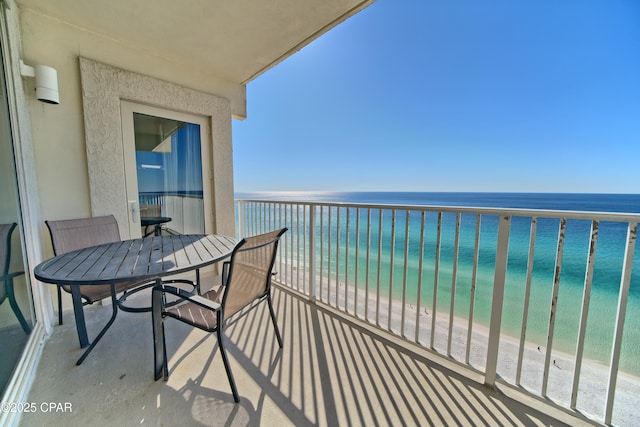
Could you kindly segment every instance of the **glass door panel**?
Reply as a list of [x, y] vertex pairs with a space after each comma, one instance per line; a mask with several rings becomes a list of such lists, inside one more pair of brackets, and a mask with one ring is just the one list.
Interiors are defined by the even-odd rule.
[[0, 54], [0, 90], [2, 90], [2, 101], [0, 107], [0, 197], [1, 201], [0, 206], [0, 349], [0, 395], [4, 391], [8, 382], [28, 340], [35, 319], [28, 275], [28, 267], [23, 256], [23, 243], [22, 220], [19, 199], [19, 194], [14, 155], [12, 133], [10, 124], [9, 107], [4, 74], [4, 65]]
[[158, 235], [163, 233], [184, 234], [193, 234], [204, 233], [204, 215], [200, 126], [196, 124], [157, 117], [134, 112], [134, 124], [139, 208], [143, 236]]
[[209, 124], [204, 118], [131, 103], [122, 102], [123, 130], [127, 193], [130, 210], [130, 237], [148, 236], [168, 234], [197, 234], [210, 232], [206, 218], [212, 217], [210, 206], [210, 196], [206, 186], [209, 181], [209, 167], [202, 167], [208, 165], [209, 153]]

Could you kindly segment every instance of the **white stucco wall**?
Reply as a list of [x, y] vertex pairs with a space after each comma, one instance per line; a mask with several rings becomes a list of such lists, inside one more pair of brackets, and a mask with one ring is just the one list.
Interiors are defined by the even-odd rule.
[[[166, 58], [151, 55], [121, 40], [115, 40], [51, 18], [31, 10], [20, 10], [20, 20], [23, 50], [22, 59], [28, 65], [43, 64], [57, 68], [60, 97], [60, 105], [52, 105], [41, 103], [31, 96], [29, 100], [40, 203], [43, 219], [58, 219], [88, 216], [92, 214], [84, 125], [79, 57], [84, 57], [122, 69], [223, 98], [228, 100], [228, 148], [230, 157], [230, 136], [231, 115], [245, 116], [245, 86], [223, 81], [193, 67], [178, 63]], [[230, 158], [215, 165], [223, 173], [228, 172], [232, 177], [232, 167]], [[23, 79], [25, 90], [29, 93], [33, 92], [34, 79]], [[232, 180], [220, 184], [230, 191], [232, 200]]]
[[128, 224], [129, 212], [127, 202], [122, 128], [121, 121], [121, 99], [147, 105], [158, 106], [171, 110], [202, 116], [209, 121], [211, 146], [209, 159], [203, 158], [203, 166], [212, 169], [211, 202], [212, 224], [207, 228], [218, 234], [235, 235], [235, 222], [233, 198], [233, 176], [231, 130], [231, 115], [229, 101], [224, 98], [190, 89], [154, 78], [116, 68], [85, 58], [80, 58], [88, 170], [90, 186], [91, 212], [95, 215], [114, 214], [120, 225], [120, 231], [123, 238], [130, 237], [123, 224]]

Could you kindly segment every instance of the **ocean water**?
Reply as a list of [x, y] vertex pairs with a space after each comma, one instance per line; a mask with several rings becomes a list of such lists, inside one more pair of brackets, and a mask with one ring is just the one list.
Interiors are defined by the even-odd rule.
[[[308, 202], [355, 203], [541, 209], [579, 211], [640, 213], [640, 195], [594, 194], [480, 193], [403, 193], [381, 192], [359, 193], [297, 193], [238, 193], [235, 198]], [[615, 326], [627, 230], [626, 223], [601, 222], [599, 232], [585, 346], [585, 358], [609, 365]], [[589, 242], [590, 221], [569, 220], [567, 224], [554, 333], [553, 348], [571, 354], [575, 354], [581, 310]], [[542, 346], [546, 344], [551, 304], [559, 220], [538, 218], [526, 341]], [[519, 337], [522, 321], [529, 238], [531, 222], [528, 217], [514, 217], [511, 226], [502, 331], [514, 337]], [[392, 295], [400, 300], [404, 271], [404, 232], [406, 221], [403, 211], [396, 219], [394, 273], [391, 277], [391, 211], [383, 211], [382, 235], [378, 235], [379, 213], [375, 210], [372, 216], [371, 243], [370, 277], [377, 277], [377, 244], [382, 239], [382, 258], [380, 275], [383, 279], [382, 295], [389, 295], [388, 283], [392, 277]], [[420, 218], [418, 214], [410, 216], [409, 261], [407, 276], [407, 303], [423, 305], [431, 311], [433, 292], [437, 219], [436, 214], [428, 214], [426, 219], [422, 297], [420, 302], [417, 298]], [[484, 215], [480, 227], [479, 261], [475, 301], [474, 320], [488, 325], [492, 294], [498, 217]], [[636, 250], [634, 259], [622, 346], [621, 370], [640, 377], [640, 250]], [[461, 219], [458, 262], [456, 278], [456, 315], [465, 318], [468, 314], [474, 253], [476, 216], [464, 214]], [[454, 252], [455, 214], [444, 214], [438, 282], [438, 310], [448, 310], [451, 295]], [[345, 261], [341, 261], [343, 277], [350, 283], [355, 282], [355, 244], [364, 245], [366, 236], [362, 229], [359, 237], [351, 229], [349, 257], [350, 272], [344, 272]], [[358, 286], [364, 287], [365, 254], [360, 253]], [[337, 209], [333, 209], [332, 221], [336, 220]], [[378, 283], [369, 282], [373, 291]], [[340, 238], [343, 246], [346, 239], [343, 234]], [[357, 213], [354, 208], [350, 214], [354, 218]], [[326, 261], [322, 269], [326, 273]]]

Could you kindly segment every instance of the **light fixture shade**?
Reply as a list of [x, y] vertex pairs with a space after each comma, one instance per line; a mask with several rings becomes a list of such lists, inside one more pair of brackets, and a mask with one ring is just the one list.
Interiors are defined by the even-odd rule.
[[56, 69], [45, 65], [35, 65], [35, 72], [36, 94], [37, 99], [43, 102], [54, 104], [59, 104], [59, 99], [57, 75]]

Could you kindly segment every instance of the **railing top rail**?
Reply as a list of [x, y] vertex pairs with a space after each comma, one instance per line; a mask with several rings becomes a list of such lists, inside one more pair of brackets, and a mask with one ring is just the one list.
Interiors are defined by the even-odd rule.
[[553, 218], [560, 218], [584, 220], [611, 221], [618, 222], [640, 223], [640, 214], [634, 213], [559, 210], [534, 209], [456, 206], [420, 205], [380, 204], [333, 202], [318, 202], [283, 200], [255, 199], [236, 199], [235, 202], [267, 203], [271, 204], [292, 205], [322, 206], [352, 208], [425, 211], [430, 212], [444, 212], [511, 216], [522, 217]]

